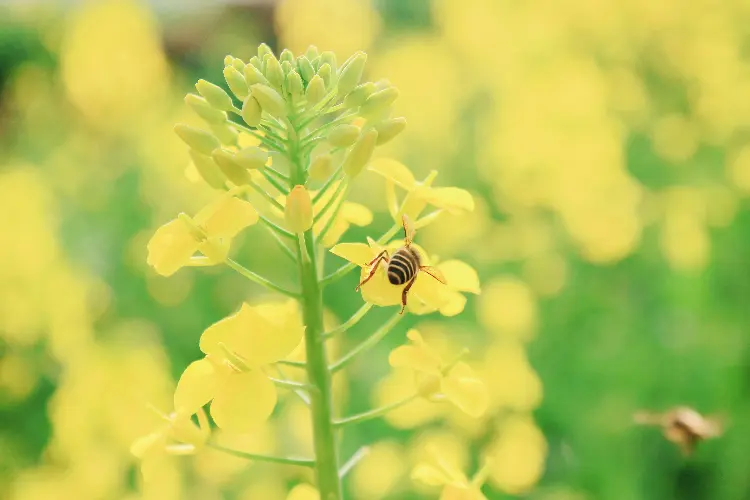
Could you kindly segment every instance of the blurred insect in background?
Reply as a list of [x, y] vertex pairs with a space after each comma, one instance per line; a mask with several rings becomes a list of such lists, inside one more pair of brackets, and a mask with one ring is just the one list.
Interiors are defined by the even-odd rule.
[[359, 283], [355, 289], [356, 292], [375, 275], [381, 262], [385, 262], [387, 276], [390, 284], [398, 286], [405, 285], [402, 294], [402, 315], [407, 304], [407, 294], [416, 280], [419, 272], [423, 271], [441, 283], [446, 284], [445, 278], [440, 270], [431, 266], [425, 266], [421, 264], [421, 258], [417, 250], [411, 246], [415, 235], [415, 231], [407, 215], [402, 215], [402, 222], [404, 230], [404, 245], [395, 251], [390, 259], [387, 250], [383, 250], [371, 261], [366, 264], [371, 268], [366, 278]]
[[677, 407], [664, 413], [655, 413], [647, 411], [639, 411], [634, 414], [634, 420], [635, 424], [661, 426], [666, 439], [676, 444], [685, 456], [692, 454], [697, 444], [706, 439], [718, 437], [723, 433], [723, 425], [717, 417], [705, 417], [692, 408], [686, 407]]

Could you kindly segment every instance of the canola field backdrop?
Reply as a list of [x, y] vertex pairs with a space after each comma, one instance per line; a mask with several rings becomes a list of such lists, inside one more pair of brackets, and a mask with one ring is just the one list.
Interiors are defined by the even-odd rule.
[[[0, 2], [0, 500], [400, 500], [419, 499], [642, 500], [750, 500], [750, 3], [664, 0], [255, 0], [223, 2], [93, 1]], [[402, 316], [401, 289], [385, 282], [387, 262], [359, 292], [354, 290], [385, 243], [392, 255], [404, 243], [401, 213], [409, 213], [416, 247], [448, 284], [420, 271]], [[694, 427], [661, 426], [654, 417], [682, 406], [696, 411]], [[323, 343], [335, 373], [308, 368], [321, 351], [309, 343], [324, 331], [334, 332]], [[324, 284], [322, 305], [309, 296], [318, 277]], [[320, 137], [310, 134], [312, 120], [321, 120]]]

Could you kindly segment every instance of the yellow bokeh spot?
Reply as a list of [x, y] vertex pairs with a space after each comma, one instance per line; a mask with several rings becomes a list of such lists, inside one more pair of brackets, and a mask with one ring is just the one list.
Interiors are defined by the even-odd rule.
[[490, 482], [496, 487], [510, 494], [519, 494], [531, 488], [539, 479], [543, 472], [547, 451], [547, 443], [542, 433], [530, 416], [519, 416], [509, 416], [503, 423], [498, 436], [492, 444], [485, 450], [487, 455], [492, 461], [490, 473]]
[[686, 161], [694, 155], [698, 147], [698, 131], [693, 123], [683, 116], [676, 114], [672, 114], [661, 117], [657, 120], [653, 127], [652, 134], [652, 141], [655, 152], [660, 156], [668, 161], [677, 163]]
[[536, 293], [541, 296], [555, 296], [561, 292], [567, 279], [568, 271], [568, 266], [567, 262], [561, 255], [554, 253], [547, 253], [540, 255], [531, 257], [523, 262], [522, 275], [524, 279]]
[[495, 408], [506, 408], [518, 411], [530, 411], [538, 407], [542, 399], [542, 384], [540, 378], [528, 361], [524, 347], [518, 342], [506, 342], [493, 345], [487, 352], [484, 367], [481, 373], [489, 387], [491, 405]]
[[727, 176], [733, 184], [747, 195], [750, 194], [750, 146], [744, 146], [730, 158], [726, 168], [727, 172]]
[[496, 279], [485, 286], [483, 293], [479, 296], [478, 309], [479, 320], [483, 326], [493, 333], [499, 336], [525, 340], [529, 340], [535, 335], [538, 321], [538, 315], [536, 299], [532, 291], [524, 282], [512, 277], [502, 277]]
[[357, 498], [363, 500], [371, 500], [380, 499], [391, 493], [408, 471], [404, 449], [400, 444], [389, 441], [382, 441], [373, 445], [370, 451], [355, 468], [352, 472], [351, 480], [354, 490], [358, 493]]

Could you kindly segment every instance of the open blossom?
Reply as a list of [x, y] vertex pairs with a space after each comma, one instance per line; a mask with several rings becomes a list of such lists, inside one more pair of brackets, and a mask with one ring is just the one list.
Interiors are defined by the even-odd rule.
[[389, 357], [390, 364], [395, 368], [409, 368], [414, 371], [417, 390], [421, 396], [436, 400], [445, 399], [470, 416], [477, 417], [481, 416], [487, 410], [489, 399], [487, 390], [484, 384], [474, 373], [470, 366], [462, 361], [448, 366], [438, 353], [428, 345], [417, 330], [412, 329], [407, 334], [409, 344], [398, 347], [392, 351]]
[[416, 465], [412, 472], [412, 479], [416, 480], [431, 486], [443, 486], [440, 500], [486, 500], [485, 496], [481, 491], [481, 487], [484, 481], [486, 473], [486, 466], [469, 481], [464, 473], [445, 460], [434, 447], [429, 450], [429, 459]]
[[[415, 281], [409, 292], [408, 310], [416, 314], [426, 314], [437, 311], [446, 316], [456, 315], [464, 309], [466, 298], [461, 292], [480, 293], [479, 282], [476, 271], [467, 264], [457, 260], [441, 262], [434, 266], [444, 274], [445, 284], [422, 272], [418, 273]], [[404, 244], [403, 240], [395, 240], [384, 246], [369, 238], [367, 243], [340, 243], [329, 250], [334, 254], [347, 260], [361, 267], [360, 281], [368, 276], [370, 269], [369, 264], [384, 248], [391, 255]], [[401, 295], [405, 285], [394, 285], [389, 282], [385, 265], [380, 265], [374, 276], [361, 287], [363, 299], [367, 302], [380, 306], [388, 306], [401, 304]], [[419, 245], [411, 244], [413, 248], [419, 253], [422, 265], [431, 266], [430, 256]]]
[[[437, 175], [437, 171], [432, 171], [424, 181], [417, 181], [409, 169], [398, 161], [390, 159], [383, 158], [372, 161], [367, 169], [384, 177], [386, 181], [386, 193], [389, 210], [395, 221], [399, 221], [402, 214], [405, 214], [415, 222], [428, 205], [453, 213], [470, 212], [474, 210], [474, 201], [470, 193], [462, 189], [453, 187], [431, 187]], [[402, 203], [398, 202], [395, 189], [396, 185], [406, 191], [406, 195]]]
[[264, 367], [289, 355], [302, 340], [304, 330], [295, 300], [284, 303], [253, 306], [244, 303], [239, 312], [221, 320], [205, 330], [200, 339], [200, 348], [207, 356], [189, 365], [181, 377], [174, 396], [177, 411], [194, 412], [210, 401], [210, 413], [215, 423], [224, 430], [239, 432], [251, 430], [267, 419], [272, 413], [277, 401], [277, 389], [264, 372]]
[[222, 262], [226, 258], [232, 238], [242, 230], [258, 221], [258, 215], [251, 204], [234, 196], [230, 192], [222, 195], [219, 199], [205, 207], [192, 218], [184, 214], [160, 227], [147, 244], [148, 254], [147, 262], [161, 275], [170, 276], [184, 266], [189, 265], [195, 254], [200, 251], [205, 257], [199, 263], [211, 265]]

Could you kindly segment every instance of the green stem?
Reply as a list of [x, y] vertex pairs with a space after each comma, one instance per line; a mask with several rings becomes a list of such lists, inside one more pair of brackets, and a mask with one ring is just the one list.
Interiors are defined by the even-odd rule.
[[339, 427], [347, 425], [355, 424], [378, 418], [415, 400], [418, 396], [416, 393], [407, 397], [382, 407], [334, 421], [334, 426]]
[[403, 316], [399, 311], [383, 325], [383, 326], [337, 361], [331, 365], [330, 370], [333, 373], [339, 371], [352, 361], [356, 356], [368, 350], [376, 345], [384, 338]]
[[326, 181], [320, 188], [312, 199], [312, 203], [315, 204], [327, 191], [332, 184], [339, 178], [343, 168], [341, 165], [336, 170]]
[[315, 467], [316, 463], [314, 460], [308, 459], [285, 457], [271, 456], [246, 452], [225, 447], [219, 444], [208, 442], [207, 446], [234, 456], [248, 459], [273, 463], [306, 467]]
[[276, 190], [285, 196], [289, 194], [289, 190], [285, 187], [278, 181], [268, 172], [266, 168], [260, 170], [261, 175], [263, 175], [267, 182], [273, 186]]
[[345, 464], [340, 468], [339, 472], [339, 476], [343, 478], [352, 470], [354, 466], [362, 460], [366, 455], [370, 453], [371, 449], [369, 446], [363, 446], [357, 450]]
[[295, 368], [306, 369], [307, 365], [305, 362], [294, 361], [290, 360], [280, 360], [276, 362], [276, 363], [281, 365], [293, 367]]
[[234, 126], [238, 129], [255, 137], [264, 145], [269, 149], [276, 151], [283, 154], [285, 152], [285, 148], [281, 145], [271, 140], [254, 130], [250, 128], [233, 121], [228, 122]]
[[373, 304], [367, 302], [358, 310], [346, 321], [337, 327], [325, 333], [323, 337], [327, 339], [332, 337], [338, 334], [346, 331], [359, 322], [367, 313], [373, 306]]
[[295, 235], [289, 231], [281, 227], [265, 217], [259, 214], [260, 220], [270, 229], [280, 236], [290, 239], [295, 239]]
[[337, 204], [329, 218], [324, 226], [318, 235], [317, 240], [322, 244], [327, 234], [332, 227], [335, 222], [337, 217], [343, 206], [343, 204], [349, 191], [349, 186], [348, 183], [343, 193], [340, 197]]
[[339, 195], [348, 188], [348, 182], [341, 182], [337, 187], [331, 197], [328, 201], [318, 212], [314, 217], [314, 222], [320, 221], [326, 214], [330, 209], [334, 205], [339, 202], [343, 202], [345, 195], [341, 197]]
[[225, 262], [229, 267], [233, 269], [246, 278], [256, 283], [269, 289], [283, 294], [288, 296], [297, 298], [301, 295], [297, 292], [286, 289], [259, 275], [253, 272], [231, 259], [227, 258]]

